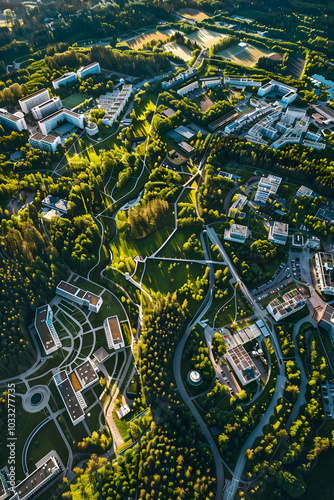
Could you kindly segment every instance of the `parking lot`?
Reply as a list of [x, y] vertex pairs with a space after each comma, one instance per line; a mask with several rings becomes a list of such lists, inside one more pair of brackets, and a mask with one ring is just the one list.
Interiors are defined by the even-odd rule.
[[326, 418], [333, 418], [334, 412], [334, 378], [333, 380], [327, 381], [323, 384], [322, 385], [322, 392], [324, 407]]
[[251, 291], [252, 295], [256, 298], [257, 301], [260, 301], [266, 298], [271, 294], [273, 294], [291, 283], [291, 274], [289, 266], [288, 267], [286, 263], [282, 262], [274, 274], [269, 282], [264, 284], [257, 288]]

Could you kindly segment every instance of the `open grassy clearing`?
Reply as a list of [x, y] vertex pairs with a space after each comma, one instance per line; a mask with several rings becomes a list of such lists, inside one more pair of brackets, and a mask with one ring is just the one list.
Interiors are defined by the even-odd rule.
[[188, 19], [199, 21], [202, 21], [210, 18], [210, 16], [205, 13], [204, 12], [189, 8], [179, 9], [178, 13], [182, 16]]
[[57, 451], [63, 463], [66, 465], [68, 456], [68, 451], [64, 442], [54, 422], [51, 421], [46, 424], [41, 429], [33, 439], [28, 449], [28, 466], [30, 473], [34, 470], [36, 461], [37, 462], [53, 449]]
[[187, 47], [179, 43], [175, 42], [171, 42], [169, 43], [164, 45], [163, 47], [166, 52], [171, 52], [176, 56], [180, 57], [182, 59], [187, 62], [192, 59], [192, 51]]
[[63, 107], [66, 108], [70, 110], [74, 109], [84, 102], [86, 100], [90, 98], [90, 96], [83, 94], [79, 93], [75, 93], [70, 96], [62, 100]]
[[229, 60], [237, 64], [240, 64], [246, 66], [252, 66], [257, 63], [260, 58], [276, 54], [276, 53], [265, 49], [253, 46], [254, 45], [247, 44], [244, 48], [239, 45], [235, 45], [216, 54], [219, 56]]
[[209, 48], [213, 45], [214, 45], [221, 39], [226, 37], [227, 35], [209, 30], [204, 29], [200, 29], [200, 30], [194, 32], [187, 35], [187, 38], [193, 42], [195, 42], [199, 44], [202, 48]]
[[184, 228], [181, 230], [177, 230], [166, 244], [159, 253], [157, 257], [163, 257], [176, 258], [189, 259], [204, 260], [204, 253], [202, 247], [200, 243], [189, 251], [186, 251], [184, 246], [193, 234], [197, 239], [197, 233], [196, 228]]
[[98, 313], [93, 313], [90, 317], [90, 321], [93, 327], [98, 327], [103, 325], [103, 320], [110, 316], [118, 315], [120, 321], [125, 319], [124, 311], [118, 301], [110, 292], [106, 290], [103, 294], [103, 303]]
[[147, 43], [152, 41], [153, 40], [161, 40], [163, 41], [168, 39], [170, 35], [161, 31], [157, 30], [126, 40], [125, 41], [129, 46], [131, 49], [136, 50], [140, 49]]

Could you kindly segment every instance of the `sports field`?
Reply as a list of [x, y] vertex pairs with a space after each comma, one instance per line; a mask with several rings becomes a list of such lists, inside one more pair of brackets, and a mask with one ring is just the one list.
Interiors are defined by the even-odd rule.
[[70, 110], [74, 109], [84, 102], [86, 99], [90, 99], [90, 96], [79, 93], [75, 93], [70, 96], [62, 100], [62, 103], [64, 107]]
[[165, 51], [170, 52], [179, 57], [185, 61], [187, 61], [191, 60], [192, 56], [192, 54], [191, 50], [187, 47], [176, 42], [172, 42], [172, 43], [165, 44], [163, 47]]
[[215, 44], [221, 39], [226, 37], [227, 35], [216, 32], [209, 30], [201, 29], [187, 35], [187, 37], [190, 41], [196, 42], [202, 47], [207, 49], [208, 48]]
[[164, 31], [154, 30], [156, 31], [146, 33], [140, 36], [134, 37], [130, 39], [126, 40], [125, 40], [131, 49], [137, 50], [142, 48], [145, 44], [153, 40], [161, 40], [163, 41], [168, 39], [173, 33], [169, 33], [169, 30]]
[[259, 48], [249, 44], [245, 44], [245, 46], [235, 45], [216, 54], [219, 56], [228, 59], [234, 63], [246, 66], [252, 66], [257, 63], [260, 58], [266, 56], [270, 56], [276, 53], [262, 48]]
[[178, 12], [179, 14], [188, 19], [194, 19], [192, 20], [202, 21], [211, 17], [203, 12], [199, 11], [189, 8], [184, 8], [186, 9], [180, 9]]

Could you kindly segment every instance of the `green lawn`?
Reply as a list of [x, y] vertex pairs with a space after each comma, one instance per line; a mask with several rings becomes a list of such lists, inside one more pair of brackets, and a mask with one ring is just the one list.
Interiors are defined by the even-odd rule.
[[90, 321], [93, 327], [98, 327], [103, 326], [103, 322], [107, 317], [117, 315], [120, 321], [126, 318], [123, 309], [118, 301], [110, 292], [106, 290], [103, 294], [103, 303], [98, 313], [92, 313], [90, 317]]
[[85, 100], [90, 98], [89, 96], [84, 94], [79, 93], [75, 93], [62, 100], [63, 107], [69, 109], [69, 110], [73, 109], [77, 107], [81, 104], [85, 102]]
[[[99, 423], [99, 416], [102, 411], [103, 411], [99, 403], [97, 401], [95, 405], [90, 411], [89, 409], [90, 416], [86, 416], [86, 422], [91, 432], [96, 431], [98, 431], [100, 426]], [[102, 418], [102, 423], [104, 423], [104, 415]]]
[[71, 282], [76, 286], [92, 293], [99, 295], [103, 292], [103, 288], [79, 276], [76, 280], [75, 277]]
[[[167, 243], [158, 254], [159, 257], [167, 257], [189, 259], [204, 260], [204, 254], [198, 235], [198, 228], [183, 228], [182, 230], [178, 229]], [[184, 246], [192, 235], [195, 235], [199, 242], [198, 244], [192, 247], [187, 251]]]
[[32, 472], [35, 467], [35, 463], [37, 462], [53, 449], [56, 450], [64, 464], [66, 465], [68, 456], [68, 451], [66, 446], [54, 422], [50, 421], [42, 427], [40, 431], [36, 435], [32, 441], [28, 449], [28, 463], [29, 471]]

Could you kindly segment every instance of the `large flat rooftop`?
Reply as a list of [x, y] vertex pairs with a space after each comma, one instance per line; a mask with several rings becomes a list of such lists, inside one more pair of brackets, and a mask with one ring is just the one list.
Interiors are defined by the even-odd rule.
[[35, 321], [35, 325], [41, 340], [44, 346], [46, 351], [56, 346], [55, 342], [49, 328], [47, 324], [48, 312], [48, 305], [40, 307], [36, 310]]
[[121, 331], [119, 321], [116, 315], [112, 317], [110, 317], [107, 319], [109, 326], [110, 330], [113, 340], [114, 345], [122, 342], [123, 340], [122, 332]]
[[88, 360], [82, 364], [75, 369], [76, 372], [80, 380], [82, 387], [83, 388], [88, 385], [89, 385], [95, 381], [99, 380], [99, 378], [94, 369], [92, 364], [90, 360]]
[[29, 95], [20, 99], [19, 98], [19, 102], [24, 102], [34, 97], [35, 97], [40, 94], [44, 93], [47, 90], [44, 88]]
[[64, 381], [57, 386], [60, 393], [73, 422], [74, 422], [84, 416], [84, 412], [78, 401], [77, 397], [71, 384], [69, 380], [65, 379]]
[[41, 465], [31, 474], [22, 481], [17, 487], [16, 492], [21, 500], [23, 500], [31, 494], [37, 488], [49, 479], [55, 472], [60, 469], [58, 465], [53, 458], [49, 457], [43, 465]]

